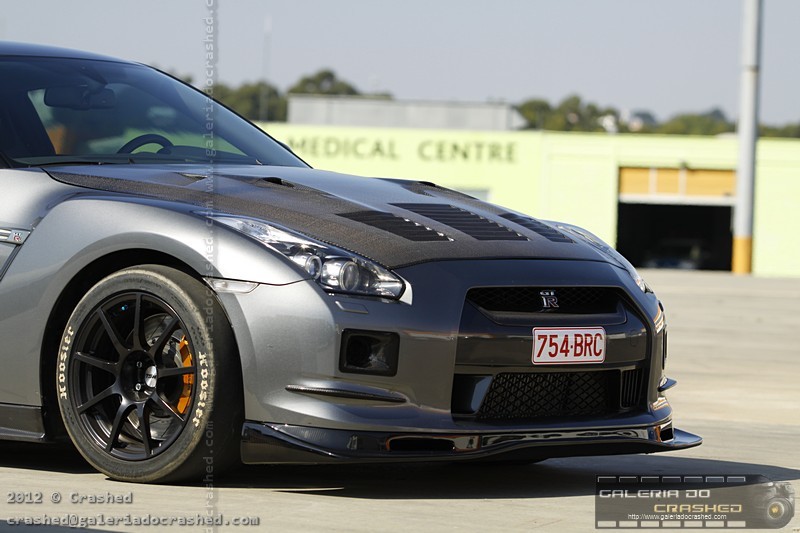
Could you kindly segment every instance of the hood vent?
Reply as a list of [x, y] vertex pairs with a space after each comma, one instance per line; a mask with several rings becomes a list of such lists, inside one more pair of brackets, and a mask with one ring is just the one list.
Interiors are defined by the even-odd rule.
[[304, 185], [288, 181], [278, 177], [273, 177], [253, 178], [227, 175], [226, 177], [249, 183], [260, 188], [276, 190], [287, 189], [300, 193], [309, 193], [326, 198], [335, 198], [335, 196], [325, 191]]
[[506, 219], [527, 229], [531, 230], [553, 242], [573, 243], [574, 241], [561, 232], [548, 225], [543, 223], [538, 220], [513, 213], [507, 213], [499, 215]]
[[[378, 179], [401, 186], [406, 190], [418, 195], [430, 197], [441, 195], [453, 196], [461, 199], [476, 200], [474, 197], [461, 192], [443, 187], [431, 182], [396, 178], [376, 178]], [[432, 192], [437, 194], [430, 194]]]
[[528, 241], [526, 237], [502, 225], [487, 219], [475, 213], [447, 204], [413, 203], [400, 203], [391, 205], [413, 212], [462, 232], [478, 240], [487, 241], [507, 240], [512, 241]]
[[435, 241], [450, 241], [454, 240], [444, 234], [433, 230], [423, 225], [401, 217], [396, 216], [390, 213], [377, 211], [360, 211], [356, 212], [340, 214], [339, 216], [371, 226], [391, 233], [409, 240], [418, 242]]
[[398, 185], [411, 192], [422, 196], [433, 197], [433, 195], [426, 191], [425, 188], [428, 184], [427, 182], [422, 182], [405, 179], [391, 178], [377, 178], [377, 179]]
[[294, 184], [278, 177], [265, 177], [254, 180], [253, 182], [256, 186], [266, 187], [270, 185], [276, 185], [283, 186], [291, 188], [295, 188]]
[[180, 172], [176, 174], [178, 174], [193, 181], [193, 182], [200, 181], [209, 177], [209, 176], [205, 174], [195, 173], [184, 172]]

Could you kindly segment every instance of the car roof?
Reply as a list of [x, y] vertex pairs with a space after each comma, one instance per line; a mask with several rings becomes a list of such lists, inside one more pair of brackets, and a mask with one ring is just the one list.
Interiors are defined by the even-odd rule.
[[0, 41], [0, 56], [14, 56], [68, 58], [100, 60], [130, 63], [130, 62], [116, 58], [93, 53], [46, 45], [27, 43], [4, 41]]

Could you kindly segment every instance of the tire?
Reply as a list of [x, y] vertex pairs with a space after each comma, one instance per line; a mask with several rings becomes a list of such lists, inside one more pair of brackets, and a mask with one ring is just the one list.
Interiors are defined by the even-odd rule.
[[230, 324], [212, 292], [197, 280], [180, 271], [157, 265], [147, 265], [121, 270], [101, 280], [81, 299], [68, 321], [59, 350], [56, 380], [61, 415], [72, 442], [90, 464], [113, 479], [132, 482], [157, 482], [194, 481], [208, 483], [218, 474], [239, 461], [239, 443], [243, 418], [242, 379], [239, 358]]

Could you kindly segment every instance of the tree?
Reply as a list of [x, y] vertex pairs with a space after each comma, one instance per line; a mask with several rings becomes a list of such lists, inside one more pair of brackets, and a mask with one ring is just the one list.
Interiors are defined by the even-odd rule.
[[584, 103], [578, 95], [570, 95], [564, 99], [554, 108], [546, 101], [542, 99], [530, 99], [517, 106], [517, 110], [527, 122], [526, 129], [541, 129], [559, 131], [585, 131], [589, 132], [604, 131], [617, 131], [619, 112], [611, 107], [601, 107], [593, 103]]
[[214, 89], [214, 97], [246, 118], [250, 120], [275, 121], [285, 121], [287, 112], [286, 98], [277, 88], [265, 81], [260, 81], [253, 83], [246, 83], [235, 89], [231, 89], [222, 84], [217, 84]]
[[800, 137], [800, 123], [796, 123], [792, 124], [788, 124], [780, 126], [761, 125], [759, 134], [763, 137], [781, 137], [796, 138]]
[[520, 104], [515, 107], [517, 111], [527, 123], [524, 129], [543, 129], [546, 122], [552, 113], [552, 109], [549, 103], [543, 99], [530, 99]]
[[[533, 129], [559, 131], [646, 133], [712, 135], [735, 131], [735, 126], [718, 107], [703, 113], [681, 113], [660, 124], [650, 112], [638, 111], [620, 120], [621, 114], [617, 109], [609, 106], [603, 107], [591, 102], [585, 102], [575, 93], [565, 98], [555, 106], [542, 98], [532, 98], [514, 106], [526, 123], [523, 129]], [[285, 121], [287, 117], [287, 94], [339, 95], [391, 99], [391, 93], [363, 93], [350, 83], [340, 78], [331, 69], [322, 69], [315, 73], [302, 77], [284, 93], [266, 81], [247, 83], [235, 88], [222, 84], [215, 84], [213, 96], [245, 117], [251, 120]], [[800, 138], [800, 123], [792, 123], [781, 126], [760, 125], [760, 135], [766, 137], [789, 137]]]
[[327, 69], [323, 69], [314, 74], [302, 78], [288, 90], [288, 94], [305, 94], [328, 95], [349, 95], [353, 96], [361, 94], [354, 86], [347, 82], [338, 78], [332, 70]]
[[680, 114], [671, 118], [666, 122], [655, 128], [655, 133], [672, 134], [697, 135], [714, 135], [734, 131], [734, 127], [733, 123], [728, 121], [723, 111], [717, 108], [715, 108], [705, 113], [697, 114]]

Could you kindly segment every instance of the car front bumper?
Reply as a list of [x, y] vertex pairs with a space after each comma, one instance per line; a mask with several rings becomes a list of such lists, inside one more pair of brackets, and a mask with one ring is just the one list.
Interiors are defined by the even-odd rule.
[[[666, 356], [666, 328], [660, 304], [652, 293], [642, 293], [626, 271], [603, 262], [550, 260], [489, 260], [428, 263], [397, 270], [409, 284], [401, 302], [327, 294], [309, 280], [281, 286], [260, 285], [247, 294], [225, 293], [218, 294], [234, 328], [242, 362], [246, 421], [242, 437], [242, 458], [245, 463], [316, 463], [337, 460], [365, 461], [459, 459], [519, 456], [530, 459], [561, 456], [659, 452], [700, 445], [701, 438], [671, 427], [672, 410], [662, 392], [674, 384], [662, 375]], [[603, 314], [525, 315], [486, 313], [468, 299], [472, 287], [601, 287], [620, 295], [616, 311]], [[605, 326], [608, 351], [605, 363], [540, 367], [531, 364], [531, 326]], [[400, 339], [397, 371], [389, 375], [345, 372], [340, 366], [343, 332], [350, 330], [386, 332]], [[575, 409], [515, 417], [515, 411], [537, 387], [560, 388], [564, 398], [583, 397]], [[485, 400], [504, 378], [513, 385], [506, 411], [502, 395], [491, 410], [484, 409]], [[583, 396], [582, 386], [593, 387], [601, 393]]]

